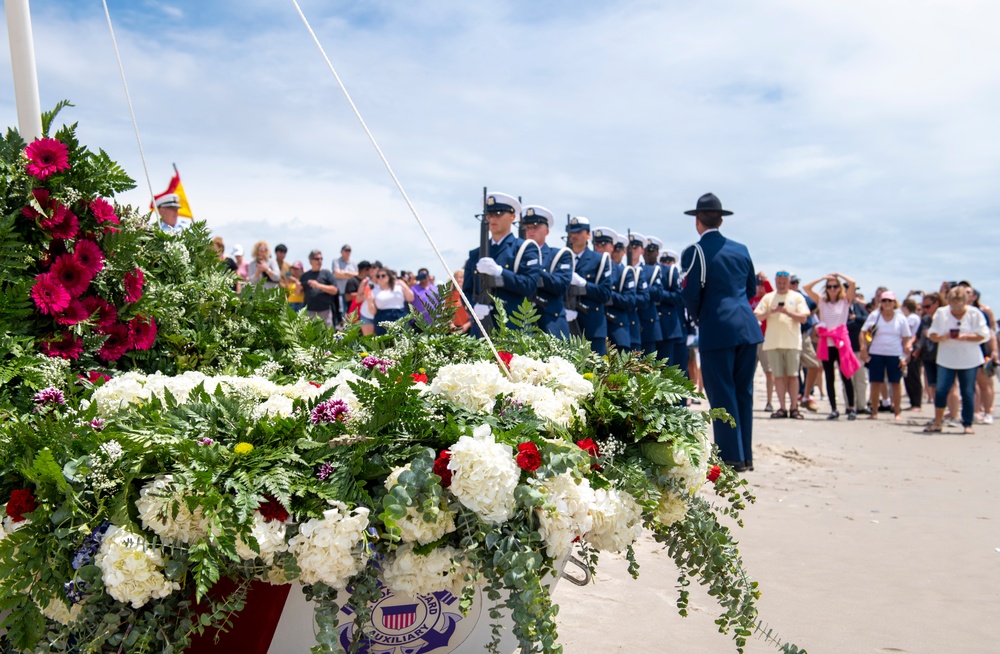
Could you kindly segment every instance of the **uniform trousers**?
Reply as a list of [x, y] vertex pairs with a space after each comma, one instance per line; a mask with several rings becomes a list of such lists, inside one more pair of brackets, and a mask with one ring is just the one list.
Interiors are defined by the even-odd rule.
[[706, 395], [712, 408], [723, 408], [735, 419], [735, 427], [718, 420], [713, 423], [715, 443], [719, 446], [721, 459], [728, 462], [752, 463], [752, 432], [753, 380], [757, 362], [757, 343], [737, 345], [729, 348], [711, 349], [701, 349], [701, 370]]
[[602, 356], [607, 354], [607, 341], [606, 337], [601, 337], [599, 338], [592, 338], [590, 339], [592, 351], [597, 354]]
[[658, 347], [658, 358], [662, 360], [666, 360], [670, 366], [678, 366], [685, 377], [688, 378], [688, 365], [689, 361], [688, 350], [686, 339], [668, 339], [659, 342]]

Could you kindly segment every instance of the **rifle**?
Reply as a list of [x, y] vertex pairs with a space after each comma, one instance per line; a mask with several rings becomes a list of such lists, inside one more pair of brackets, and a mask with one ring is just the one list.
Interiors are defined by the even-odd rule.
[[[575, 311], [579, 314], [581, 311], [586, 312], [579, 306], [579, 297], [585, 294], [585, 288], [570, 285], [566, 293], [564, 304], [565, 309]], [[571, 335], [582, 336], [582, 331], [578, 319], [569, 323]], [[566, 238], [567, 246], [569, 246], [569, 228], [571, 224], [571, 215], [567, 213], [567, 233]], [[572, 269], [575, 274], [575, 262]]]
[[[526, 232], [526, 226], [523, 222], [523, 216], [518, 216], [518, 236], [522, 241], [527, 239]], [[518, 202], [523, 203], [521, 196], [518, 196]]]
[[[495, 307], [491, 291], [494, 286], [494, 279], [490, 276], [475, 272], [477, 280], [476, 289], [473, 300], [475, 304], [483, 304], [491, 307]], [[484, 186], [481, 220], [479, 254], [480, 259], [490, 257], [490, 237], [489, 224], [486, 215], [487, 188]], [[491, 332], [495, 326], [491, 312], [481, 321], [486, 331]]]

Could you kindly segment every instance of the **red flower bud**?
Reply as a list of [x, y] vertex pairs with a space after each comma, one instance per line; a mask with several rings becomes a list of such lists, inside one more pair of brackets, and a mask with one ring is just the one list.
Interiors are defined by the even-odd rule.
[[499, 351], [498, 354], [500, 358], [503, 362], [505, 366], [509, 368], [512, 359], [514, 355], [512, 353], [504, 351]]
[[275, 520], [283, 522], [289, 519], [289, 513], [281, 503], [276, 498], [271, 495], [265, 495], [266, 501], [259, 505], [258, 510], [268, 523]]
[[307, 382], [312, 386], [318, 388], [320, 388], [322, 385], [320, 383], [312, 381]]
[[516, 463], [520, 468], [529, 472], [533, 472], [539, 468], [542, 462], [541, 456], [536, 444], [529, 442], [525, 442], [518, 445], [518, 453], [516, 456]]
[[420, 383], [418, 382], [428, 383], [428, 378], [426, 374], [420, 373], [411, 373], [411, 377], [414, 383]]
[[38, 505], [30, 489], [16, 489], [11, 492], [11, 498], [6, 505], [5, 509], [7, 516], [11, 518], [12, 522], [17, 523], [24, 521], [26, 519], [24, 514], [31, 513], [37, 509]]
[[719, 477], [721, 473], [721, 468], [718, 466], [712, 466], [707, 475], [707, 480], [714, 483]]
[[576, 442], [577, 445], [582, 449], [588, 452], [592, 457], [599, 458], [599, 450], [597, 444], [591, 438], [587, 438]]
[[440, 477], [442, 486], [446, 488], [450, 487], [452, 480], [452, 472], [448, 467], [448, 463], [450, 459], [450, 451], [446, 450], [442, 450], [433, 465], [433, 472]]

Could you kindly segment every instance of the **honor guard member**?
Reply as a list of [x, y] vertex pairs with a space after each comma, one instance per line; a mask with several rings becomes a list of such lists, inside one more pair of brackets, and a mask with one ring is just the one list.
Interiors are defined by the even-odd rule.
[[156, 199], [155, 204], [156, 209], [160, 217], [159, 228], [164, 232], [170, 234], [179, 232], [191, 226], [192, 222], [189, 218], [179, 217], [179, 210], [181, 206], [179, 194], [173, 193], [169, 193], [163, 195]]
[[590, 340], [593, 351], [601, 355], [606, 354], [607, 324], [605, 306], [611, 296], [611, 262], [609, 254], [599, 254], [587, 247], [590, 236], [590, 221], [584, 217], [572, 217], [567, 228], [567, 241], [574, 257], [574, 268], [571, 285], [584, 289], [584, 294], [579, 297], [577, 320], [584, 338]]
[[[517, 238], [512, 232], [512, 225], [522, 209], [516, 197], [501, 193], [492, 193], [486, 196], [483, 219], [488, 221], [490, 235], [488, 257], [480, 257], [480, 249], [475, 249], [470, 252], [464, 271], [463, 291], [471, 298], [479, 289], [479, 274], [493, 279], [493, 295], [502, 301], [508, 316], [526, 299], [535, 294], [541, 269], [541, 251], [536, 242]], [[482, 320], [493, 310], [494, 306], [480, 303], [473, 306], [477, 316]], [[473, 335], [480, 336], [478, 329], [474, 324], [472, 331]]]
[[[612, 255], [614, 262], [623, 266], [626, 283], [626, 290], [630, 288], [632, 299], [627, 315], [629, 334], [629, 344], [626, 348], [630, 351], [641, 347], [641, 340], [637, 309], [639, 284], [638, 273], [629, 262], [628, 237], [619, 232]], [[636, 340], [632, 340], [634, 333]]]
[[660, 321], [659, 305], [662, 298], [662, 292], [661, 269], [658, 262], [659, 250], [663, 243], [658, 238], [650, 236], [646, 240], [646, 244], [643, 253], [644, 262], [641, 266], [641, 280], [645, 282], [649, 296], [648, 304], [639, 312], [642, 340], [643, 353], [656, 355], [658, 351], [658, 344], [662, 339]]
[[661, 261], [661, 277], [662, 285], [660, 307], [661, 339], [658, 349], [658, 358], [666, 361], [672, 366], [678, 366], [684, 375], [688, 376], [688, 358], [687, 331], [684, 322], [684, 306], [681, 294], [681, 277], [680, 270], [676, 264], [678, 257], [677, 253], [671, 250], [662, 250]]
[[553, 248], [547, 245], [545, 241], [554, 222], [553, 214], [547, 208], [537, 205], [528, 205], [523, 208], [521, 222], [528, 239], [537, 243], [541, 250], [542, 264], [535, 299], [535, 304], [539, 314], [538, 327], [547, 333], [562, 338], [568, 338], [570, 332], [564, 307], [564, 297], [570, 286], [573, 270], [573, 256], [569, 248]]
[[[611, 255], [612, 263], [611, 284], [612, 288], [611, 297], [606, 306], [606, 313], [608, 324], [608, 338], [615, 347], [624, 351], [629, 349], [631, 342], [629, 327], [630, 318], [629, 314], [635, 307], [635, 281], [631, 269], [627, 269], [620, 261], [623, 256], [618, 255], [618, 262], [614, 258], [615, 244], [619, 237], [617, 233], [607, 227], [598, 227], [593, 232], [594, 251], [598, 253]], [[624, 246], [620, 253], [624, 254]]]
[[738, 471], [752, 470], [752, 413], [753, 379], [757, 360], [756, 347], [763, 339], [759, 325], [750, 307], [750, 300], [755, 296], [757, 283], [755, 269], [746, 245], [725, 238], [719, 231], [724, 217], [733, 213], [722, 208], [722, 203], [714, 194], [708, 193], [699, 198], [695, 209], [684, 212], [696, 217], [695, 226], [701, 238], [698, 243], [683, 250], [680, 263], [683, 272], [682, 297], [690, 315], [698, 324], [702, 374], [705, 391], [712, 408], [725, 408], [735, 421], [735, 427], [718, 420], [713, 423], [715, 440], [723, 460]]
[[646, 240], [642, 234], [630, 231], [627, 236], [628, 244], [626, 251], [627, 265], [632, 270], [636, 280], [636, 308], [632, 313], [632, 320], [630, 321], [631, 351], [642, 352], [642, 337], [640, 313], [649, 301], [649, 294], [648, 283], [642, 280], [641, 266]]

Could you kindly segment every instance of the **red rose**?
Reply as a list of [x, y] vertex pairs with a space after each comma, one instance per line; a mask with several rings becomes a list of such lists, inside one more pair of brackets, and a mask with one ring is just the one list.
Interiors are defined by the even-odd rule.
[[576, 442], [577, 446], [588, 452], [592, 457], [597, 458], [600, 456], [597, 444], [590, 437]]
[[11, 492], [11, 497], [7, 504], [5, 509], [7, 516], [11, 518], [12, 522], [19, 523], [25, 520], [24, 514], [31, 513], [37, 509], [38, 505], [30, 489], [16, 489]]
[[520, 468], [529, 472], [533, 472], [539, 468], [542, 462], [541, 456], [536, 444], [532, 442], [526, 442], [518, 444], [518, 453], [516, 456], [516, 463]]
[[707, 475], [707, 480], [714, 483], [719, 477], [721, 473], [721, 468], [718, 466], [712, 466]]
[[447, 467], [450, 460], [450, 451], [446, 450], [442, 450], [433, 465], [433, 472], [440, 477], [442, 486], [446, 488], [450, 487], [452, 480], [452, 471]]
[[284, 522], [290, 517], [289, 513], [281, 503], [274, 497], [270, 495], [265, 495], [266, 501], [261, 503], [258, 508], [258, 512], [264, 517], [267, 522], [274, 521]]
[[312, 381], [307, 382], [312, 386], [317, 388], [321, 388], [322, 384]]
[[503, 362], [505, 366], [509, 368], [512, 359], [514, 355], [512, 353], [504, 351], [499, 351], [498, 354], [500, 358]]
[[411, 373], [411, 377], [414, 383], [420, 383], [418, 382], [428, 383], [428, 378], [426, 374], [418, 373]]

